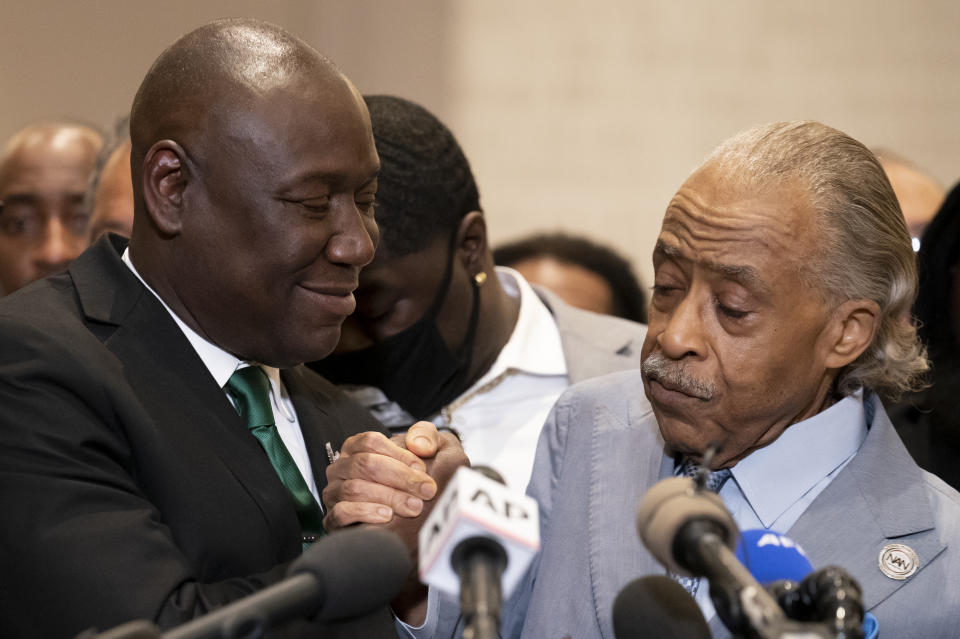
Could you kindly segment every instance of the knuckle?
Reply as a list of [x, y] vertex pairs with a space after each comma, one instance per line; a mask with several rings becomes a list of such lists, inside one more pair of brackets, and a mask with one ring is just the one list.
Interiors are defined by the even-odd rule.
[[386, 438], [383, 434], [373, 431], [368, 431], [355, 436], [360, 438], [360, 442], [364, 448], [371, 449], [375, 448]]
[[353, 472], [351, 473], [352, 477], [368, 477], [373, 475], [376, 467], [376, 455], [369, 453], [360, 453], [353, 457]]
[[357, 501], [360, 497], [364, 496], [366, 491], [364, 490], [366, 483], [358, 479], [348, 479], [342, 483], [340, 491], [341, 498], [347, 501]]

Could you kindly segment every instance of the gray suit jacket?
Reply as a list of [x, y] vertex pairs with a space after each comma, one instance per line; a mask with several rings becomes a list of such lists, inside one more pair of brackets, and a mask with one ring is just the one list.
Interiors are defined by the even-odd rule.
[[[613, 638], [611, 606], [619, 590], [636, 577], [665, 572], [638, 540], [634, 518], [640, 498], [674, 462], [666, 455], [654, 415], [644, 396], [639, 372], [631, 371], [591, 380], [567, 391], [559, 400], [542, 433], [529, 492], [541, 503], [542, 552], [526, 580], [504, 610], [503, 637], [585, 638]], [[879, 618], [881, 637], [960, 637], [960, 495], [939, 479], [920, 469], [907, 453], [875, 396], [867, 400], [867, 413], [873, 423], [859, 452], [786, 534], [803, 545], [814, 567], [836, 564], [851, 572], [864, 588], [865, 606]], [[889, 543], [905, 543], [919, 555], [920, 569], [906, 581], [896, 581], [882, 574], [877, 561], [882, 548]], [[730, 636], [716, 617], [710, 625], [715, 637]]]
[[553, 316], [557, 326], [568, 371], [570, 385], [589, 379], [614, 372], [639, 368], [641, 361], [641, 348], [646, 332], [646, 325], [606, 315], [602, 315], [573, 307], [548, 290], [534, 286], [536, 292]]

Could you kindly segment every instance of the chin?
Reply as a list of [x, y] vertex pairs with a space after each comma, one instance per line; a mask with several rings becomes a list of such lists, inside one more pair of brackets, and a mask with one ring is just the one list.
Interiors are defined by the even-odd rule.
[[267, 344], [262, 355], [254, 360], [266, 365], [279, 368], [289, 368], [304, 363], [321, 360], [332, 353], [339, 339], [340, 332], [338, 326], [334, 329], [329, 328], [319, 332], [312, 333], [307, 337], [300, 337], [283, 339], [279, 337]]
[[654, 406], [654, 411], [661, 435], [668, 448], [674, 452], [693, 455], [699, 457], [710, 442], [719, 438], [709, 434], [695, 421], [675, 415], [665, 413]]

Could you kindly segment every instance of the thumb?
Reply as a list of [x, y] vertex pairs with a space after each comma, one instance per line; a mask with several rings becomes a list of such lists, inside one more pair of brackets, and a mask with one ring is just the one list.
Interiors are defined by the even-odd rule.
[[440, 441], [440, 437], [437, 428], [432, 422], [422, 421], [416, 423], [409, 428], [405, 436], [405, 445], [408, 450], [421, 458], [432, 458], [436, 453], [439, 447]]

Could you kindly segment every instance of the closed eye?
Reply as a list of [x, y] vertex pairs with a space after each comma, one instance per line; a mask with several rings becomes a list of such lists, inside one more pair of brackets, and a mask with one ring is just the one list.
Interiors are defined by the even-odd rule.
[[734, 309], [717, 302], [717, 307], [720, 312], [724, 315], [732, 319], [742, 319], [746, 317], [749, 313], [749, 311]]

